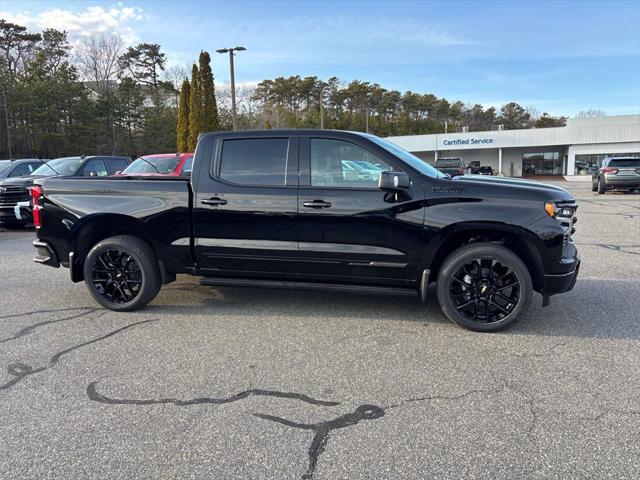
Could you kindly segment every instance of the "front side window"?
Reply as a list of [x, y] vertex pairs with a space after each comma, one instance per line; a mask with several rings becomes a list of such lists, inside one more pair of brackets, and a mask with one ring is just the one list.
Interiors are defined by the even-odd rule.
[[271, 138], [267, 139], [256, 139], [224, 140], [220, 160], [220, 178], [231, 183], [246, 185], [271, 186], [284, 186], [286, 182], [286, 176], [287, 156], [289, 140], [285, 138]]
[[193, 161], [193, 157], [188, 157], [183, 165], [181, 174], [184, 175], [190, 175], [192, 170]]
[[391, 171], [393, 168], [371, 153], [359, 146], [347, 141], [330, 139], [311, 139], [310, 152], [311, 186], [320, 186], [354, 188], [377, 188], [380, 176], [382, 171]]

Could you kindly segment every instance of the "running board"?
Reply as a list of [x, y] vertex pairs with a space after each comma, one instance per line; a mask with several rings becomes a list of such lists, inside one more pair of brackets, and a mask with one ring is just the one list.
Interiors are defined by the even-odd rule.
[[362, 294], [405, 296], [410, 296], [415, 297], [419, 294], [415, 288], [407, 288], [342, 284], [317, 283], [297, 281], [285, 281], [253, 279], [224, 278], [216, 277], [205, 277], [200, 280], [200, 284], [208, 286], [239, 287], [252, 288], [281, 289], [308, 290]]

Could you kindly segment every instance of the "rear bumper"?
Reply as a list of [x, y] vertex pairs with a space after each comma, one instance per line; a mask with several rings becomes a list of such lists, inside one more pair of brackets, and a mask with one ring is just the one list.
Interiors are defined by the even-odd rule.
[[608, 188], [636, 188], [640, 187], [640, 176], [605, 176], [605, 186]]
[[578, 276], [580, 265], [580, 260], [578, 257], [575, 262], [575, 267], [570, 272], [561, 274], [544, 274], [544, 284], [543, 295], [548, 296], [567, 292], [574, 288]]
[[36, 248], [37, 254], [33, 259], [34, 262], [50, 266], [57, 268], [60, 267], [60, 262], [57, 255], [52, 247], [46, 241], [37, 240], [33, 242], [34, 247]]

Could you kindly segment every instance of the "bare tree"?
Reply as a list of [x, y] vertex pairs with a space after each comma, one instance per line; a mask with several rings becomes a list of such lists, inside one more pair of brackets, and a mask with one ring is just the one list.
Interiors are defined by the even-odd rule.
[[177, 65], [173, 65], [165, 69], [164, 74], [164, 81], [168, 84], [170, 84], [173, 90], [175, 95], [176, 105], [178, 104], [178, 98], [181, 86], [184, 80], [190, 78], [190, 73], [188, 69], [182, 66]]
[[121, 38], [117, 36], [102, 35], [97, 37], [96, 35], [85, 38], [76, 48], [75, 59], [83, 78], [87, 81], [95, 82], [95, 88], [98, 93], [103, 93], [110, 89], [114, 84], [120, 72], [118, 60], [123, 50], [123, 42]]
[[606, 112], [602, 110], [590, 108], [588, 109], [579, 111], [575, 117], [582, 118], [600, 117], [604, 117], [606, 116]]

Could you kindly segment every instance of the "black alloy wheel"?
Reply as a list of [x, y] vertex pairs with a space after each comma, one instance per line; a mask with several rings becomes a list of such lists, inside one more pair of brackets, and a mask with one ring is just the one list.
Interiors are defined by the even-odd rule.
[[439, 303], [445, 315], [454, 322], [470, 330], [488, 332], [500, 330], [515, 322], [528, 307], [533, 294], [533, 282], [529, 271], [521, 259], [511, 250], [498, 243], [476, 242], [461, 247], [451, 253], [444, 261], [438, 273], [436, 289]]
[[132, 301], [140, 292], [142, 280], [141, 270], [137, 263], [129, 253], [118, 249], [109, 249], [97, 255], [92, 265], [92, 280], [95, 290], [102, 296], [110, 302], [117, 303], [127, 303]]
[[154, 299], [160, 290], [162, 282], [159, 266], [154, 250], [150, 244], [143, 240], [133, 236], [124, 235], [107, 238], [94, 245], [85, 259], [83, 268], [85, 282], [93, 298], [104, 307], [118, 311], [131, 311], [141, 308]]
[[520, 300], [521, 284], [514, 270], [496, 259], [480, 257], [472, 260], [462, 265], [451, 278], [449, 285], [449, 293], [451, 301], [459, 313], [471, 321], [482, 323], [493, 323], [502, 320], [515, 310]]

